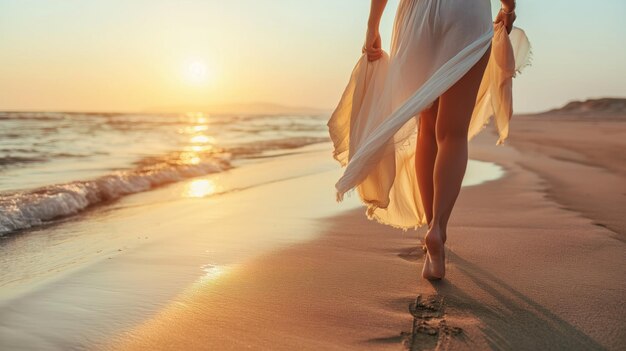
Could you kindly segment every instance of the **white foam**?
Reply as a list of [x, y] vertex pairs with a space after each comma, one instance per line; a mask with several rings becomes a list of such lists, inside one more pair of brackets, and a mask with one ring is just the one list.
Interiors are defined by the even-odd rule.
[[229, 162], [224, 159], [214, 159], [196, 164], [157, 165], [149, 167], [126, 171], [120, 171], [91, 180], [52, 185], [29, 191], [19, 192], [0, 195], [0, 235], [20, 230], [39, 226], [54, 219], [76, 214], [89, 207], [105, 201], [115, 200], [123, 196], [149, 190], [155, 187], [189, 178], [223, 171], [231, 167]]

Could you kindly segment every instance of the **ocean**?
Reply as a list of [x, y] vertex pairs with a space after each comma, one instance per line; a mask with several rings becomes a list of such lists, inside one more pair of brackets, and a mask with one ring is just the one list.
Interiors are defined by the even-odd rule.
[[156, 114], [80, 113], [48, 112], [0, 112], [0, 236], [51, 223], [58, 219], [79, 214], [89, 208], [104, 205], [130, 194], [148, 191], [164, 185], [207, 174], [221, 172], [256, 159], [287, 153], [299, 147], [329, 140], [325, 124], [328, 116], [222, 115], [211, 115], [203, 113]]

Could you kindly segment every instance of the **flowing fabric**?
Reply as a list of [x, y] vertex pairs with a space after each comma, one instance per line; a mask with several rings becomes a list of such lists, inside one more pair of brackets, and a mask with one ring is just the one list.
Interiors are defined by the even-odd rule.
[[381, 223], [404, 229], [413, 228], [427, 224], [417, 181], [415, 165], [415, 149], [419, 114], [467, 73], [491, 47], [491, 53], [479, 90], [469, 129], [468, 140], [480, 132], [493, 116], [499, 133], [498, 145], [507, 137], [512, 110], [512, 80], [516, 72], [528, 64], [530, 57], [530, 46], [523, 31], [515, 27], [509, 36], [502, 24], [493, 25], [489, 0], [401, 0], [395, 19], [390, 55], [384, 54], [381, 59], [370, 63], [364, 54], [358, 61], [337, 107], [328, 122], [329, 132], [334, 145], [334, 158], [347, 168], [336, 184], [338, 202], [342, 200], [345, 193], [356, 188], [361, 199], [368, 207], [367, 216]]

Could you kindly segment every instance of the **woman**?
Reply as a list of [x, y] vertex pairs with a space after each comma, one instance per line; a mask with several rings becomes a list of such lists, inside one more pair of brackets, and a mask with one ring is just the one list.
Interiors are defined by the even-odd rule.
[[515, 17], [515, 0], [504, 0], [494, 24], [491, 19], [490, 0], [401, 0], [396, 14], [390, 56], [382, 50], [379, 24], [387, 0], [372, 0], [364, 53], [354, 70], [350, 82], [328, 124], [335, 149], [334, 156], [343, 165], [347, 165], [346, 171], [336, 185], [339, 200], [351, 189], [356, 188], [361, 198], [368, 205], [367, 216], [382, 223], [405, 229], [427, 224], [429, 228], [424, 240], [427, 251], [421, 276], [427, 279], [442, 279], [445, 274], [445, 256], [444, 247], [447, 237], [447, 223], [460, 190], [468, 159], [468, 140], [482, 129], [491, 116], [495, 116], [502, 143], [508, 132], [508, 121], [512, 113], [511, 78], [528, 61], [529, 47], [523, 32], [519, 29], [512, 47], [509, 37]]

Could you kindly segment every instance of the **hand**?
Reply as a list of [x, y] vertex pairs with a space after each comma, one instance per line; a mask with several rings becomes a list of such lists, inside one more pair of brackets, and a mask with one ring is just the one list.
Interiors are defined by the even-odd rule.
[[383, 56], [383, 51], [381, 47], [381, 37], [378, 28], [368, 28], [366, 36], [366, 40], [362, 52], [367, 54], [368, 61], [375, 61], [379, 59]]
[[516, 19], [516, 15], [515, 12], [509, 13], [511, 14], [507, 14], [502, 10], [500, 10], [497, 15], [495, 20], [494, 23], [503, 23], [509, 35], [512, 30], [513, 24]]

